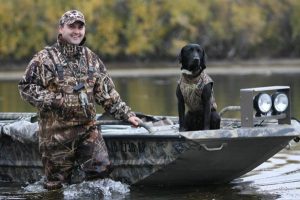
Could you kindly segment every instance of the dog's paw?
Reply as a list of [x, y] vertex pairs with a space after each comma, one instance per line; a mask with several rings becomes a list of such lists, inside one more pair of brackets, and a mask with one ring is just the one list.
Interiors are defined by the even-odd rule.
[[180, 132], [188, 131], [183, 127], [180, 127], [179, 129], [179, 133]]

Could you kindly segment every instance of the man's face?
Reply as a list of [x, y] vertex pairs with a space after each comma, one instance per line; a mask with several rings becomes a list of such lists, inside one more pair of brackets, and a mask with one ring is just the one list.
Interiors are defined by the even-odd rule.
[[85, 25], [81, 22], [77, 21], [70, 25], [64, 24], [64, 25], [59, 27], [59, 33], [62, 34], [63, 39], [67, 42], [71, 44], [75, 44], [76, 45], [80, 44], [80, 43], [83, 39], [85, 35]]

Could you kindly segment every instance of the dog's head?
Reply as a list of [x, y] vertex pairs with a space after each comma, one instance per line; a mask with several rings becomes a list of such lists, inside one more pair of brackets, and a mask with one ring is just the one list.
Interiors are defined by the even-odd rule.
[[182, 65], [181, 69], [183, 74], [184, 73], [189, 75], [193, 75], [195, 76], [200, 74], [206, 67], [206, 55], [203, 47], [202, 47], [198, 44], [188, 44], [182, 48], [179, 55], [179, 61]]

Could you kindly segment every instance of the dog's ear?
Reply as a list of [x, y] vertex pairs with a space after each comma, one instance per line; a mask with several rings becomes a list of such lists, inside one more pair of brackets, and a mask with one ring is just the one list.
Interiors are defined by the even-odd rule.
[[182, 63], [182, 48], [178, 55], [178, 59], [179, 63]]
[[202, 68], [203, 69], [207, 68], [206, 67], [206, 54], [204, 48], [202, 49], [202, 53], [200, 61], [200, 65]]

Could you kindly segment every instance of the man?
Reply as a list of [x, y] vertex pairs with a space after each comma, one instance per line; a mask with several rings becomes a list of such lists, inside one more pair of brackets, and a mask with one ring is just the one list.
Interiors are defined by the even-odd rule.
[[36, 54], [30, 62], [21, 81], [19, 83], [19, 90], [22, 98], [38, 109], [39, 119], [39, 146], [46, 177], [44, 187], [49, 190], [61, 188], [63, 183], [71, 183], [72, 171], [79, 169], [83, 171], [85, 180], [93, 178], [102, 178], [108, 175], [110, 171], [110, 163], [105, 143], [95, 124], [95, 116], [96, 114], [95, 103], [102, 105], [106, 111], [113, 115], [117, 119], [123, 119], [137, 126], [140, 120], [121, 99], [104, 65], [97, 55], [88, 48], [83, 46], [85, 39], [85, 27], [86, 23], [83, 14], [76, 10], [72, 10], [63, 14], [59, 22], [59, 32], [57, 41], [53, 46], [47, 47]]

